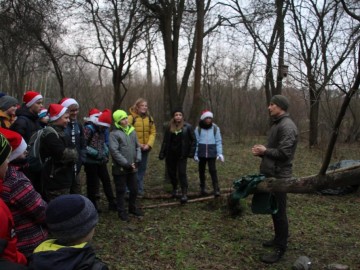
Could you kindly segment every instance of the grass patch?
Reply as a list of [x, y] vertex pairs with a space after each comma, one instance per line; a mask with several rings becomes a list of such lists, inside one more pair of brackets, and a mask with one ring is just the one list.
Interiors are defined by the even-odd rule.
[[[322, 269], [327, 265], [334, 262], [349, 265], [351, 269], [360, 269], [360, 224], [359, 209], [360, 197], [357, 193], [343, 196], [322, 196], [314, 194], [288, 194], [288, 211], [290, 235], [288, 252], [280, 262], [272, 266], [261, 263], [258, 258], [266, 251], [261, 245], [263, 241], [271, 238], [273, 234], [271, 217], [267, 215], [253, 215], [250, 210], [251, 196], [244, 200], [246, 211], [244, 215], [235, 219], [229, 217], [226, 207], [227, 202], [226, 198], [168, 208], [147, 209], [142, 220], [132, 218], [129, 223], [120, 222], [116, 213], [103, 211], [100, 216], [93, 243], [99, 257], [109, 264], [110, 269], [177, 269], [181, 270], [210, 269], [290, 269], [294, 261], [301, 255], [310, 257], [314, 269]], [[224, 144], [225, 163], [217, 163], [221, 188], [231, 188], [234, 180], [244, 175], [258, 173], [259, 159], [251, 155], [250, 147], [256, 142], [248, 139], [243, 143], [227, 140]], [[300, 143], [295, 157], [294, 168], [294, 176], [298, 177], [316, 174], [320, 168], [325, 151], [321, 149], [310, 149]], [[171, 190], [170, 184], [164, 182], [164, 162], [158, 160], [159, 145], [158, 144], [149, 156], [149, 164], [145, 182], [146, 193], [153, 194], [165, 193]], [[344, 145], [338, 146], [334, 155], [333, 163], [343, 159], [359, 159], [360, 145]], [[196, 163], [189, 159], [188, 166], [189, 192], [200, 191]], [[144, 205], [164, 202], [173, 200], [156, 201], [143, 199], [139, 202]], [[258, 138], [257, 142], [264, 142], [266, 138]], [[102, 207], [106, 209], [106, 202], [102, 200]], [[209, 187], [211, 182], [208, 175], [207, 184]]]

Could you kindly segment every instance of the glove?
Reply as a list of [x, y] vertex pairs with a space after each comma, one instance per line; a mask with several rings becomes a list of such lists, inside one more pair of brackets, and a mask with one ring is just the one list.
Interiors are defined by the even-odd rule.
[[221, 154], [217, 156], [217, 160], [221, 160], [219, 161], [224, 162], [224, 156]]
[[194, 160], [195, 162], [199, 162], [199, 160], [198, 156], [194, 156]]

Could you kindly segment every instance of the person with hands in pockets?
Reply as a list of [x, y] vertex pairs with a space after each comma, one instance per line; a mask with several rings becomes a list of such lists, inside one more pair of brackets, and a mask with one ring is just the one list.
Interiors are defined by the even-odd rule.
[[115, 129], [110, 132], [109, 141], [109, 147], [113, 162], [112, 167], [112, 172], [116, 188], [117, 207], [119, 218], [123, 221], [128, 221], [128, 214], [125, 208], [125, 201], [126, 185], [129, 190], [128, 212], [138, 217], [143, 215], [142, 211], [136, 207], [136, 201], [138, 193], [137, 180], [137, 165], [141, 160], [141, 150], [134, 127], [128, 124], [128, 116], [126, 112], [122, 110], [116, 110], [113, 114]]
[[201, 114], [200, 120], [198, 125], [195, 130], [196, 141], [197, 141], [195, 154], [194, 159], [198, 163], [198, 167], [200, 183], [200, 193], [203, 197], [207, 195], [205, 182], [206, 178], [205, 176], [206, 164], [208, 164], [208, 167], [211, 178], [215, 197], [220, 197], [220, 190], [218, 180], [216, 165], [216, 160], [221, 160], [219, 161], [224, 162], [223, 150], [222, 145], [222, 139], [220, 129], [213, 121], [213, 113], [208, 110], [204, 110]]

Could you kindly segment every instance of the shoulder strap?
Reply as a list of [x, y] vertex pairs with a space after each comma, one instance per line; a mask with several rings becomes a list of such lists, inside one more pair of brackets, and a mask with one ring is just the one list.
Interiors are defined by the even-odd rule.
[[217, 125], [213, 123], [213, 125], [214, 137], [216, 135], [218, 128], [218, 126]]
[[139, 117], [137, 116], [134, 117], [132, 114], [132, 119], [133, 117], [132, 122], [131, 126], [132, 125], [133, 127], [135, 123], [137, 118]]
[[[214, 137], [216, 135], [218, 128], [218, 126], [217, 125], [213, 123], [213, 127]], [[197, 127], [196, 128], [198, 131], [199, 138], [201, 133], [202, 128]]]
[[46, 126], [43, 131], [43, 135], [47, 130], [47, 134], [51, 133], [55, 133], [58, 138], [59, 138], [59, 134], [58, 133], [54, 128], [50, 126]]

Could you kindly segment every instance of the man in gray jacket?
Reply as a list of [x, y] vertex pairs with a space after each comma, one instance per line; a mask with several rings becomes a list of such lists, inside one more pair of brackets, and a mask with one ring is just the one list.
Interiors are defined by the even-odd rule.
[[[263, 158], [260, 167], [260, 173], [264, 174], [267, 177], [274, 177], [278, 179], [291, 178], [292, 176], [292, 160], [293, 160], [297, 144], [298, 136], [298, 131], [296, 126], [289, 116], [287, 112], [289, 105], [289, 101], [285, 96], [279, 95], [274, 95], [271, 100], [268, 108], [272, 121], [272, 125], [269, 132], [267, 144], [266, 146], [258, 144], [253, 146], [252, 151], [253, 155]], [[288, 230], [288, 222], [286, 210], [286, 205], [287, 197], [286, 193], [280, 192], [273, 192], [278, 204], [278, 212], [272, 216], [275, 234], [274, 239], [263, 243], [263, 247], [274, 247], [275, 249], [274, 253], [263, 255], [260, 259], [266, 263], [274, 263], [280, 260], [284, 254], [287, 248]]]

